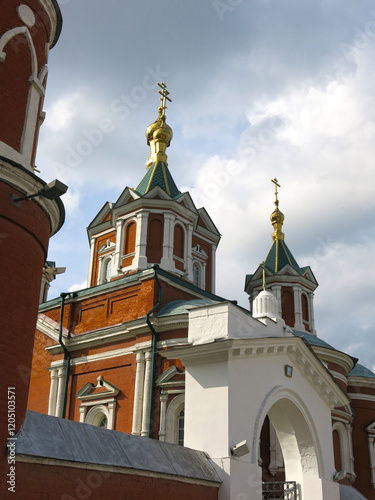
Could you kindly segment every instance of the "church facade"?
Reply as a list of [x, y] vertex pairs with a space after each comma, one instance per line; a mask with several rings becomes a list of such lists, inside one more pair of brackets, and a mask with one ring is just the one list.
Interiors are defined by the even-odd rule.
[[157, 119], [145, 130], [150, 153], [145, 174], [135, 189], [126, 187], [115, 203], [105, 203], [88, 227], [90, 246], [88, 288], [40, 304], [35, 340], [28, 407], [40, 413], [204, 451], [209, 455], [222, 480], [218, 498], [276, 498], [282, 489], [286, 498], [323, 499], [354, 498], [356, 489], [367, 498], [375, 498], [375, 375], [348, 354], [338, 351], [318, 337], [315, 329], [313, 299], [318, 284], [311, 268], [299, 266], [286, 244], [282, 230], [284, 216], [279, 209], [278, 184], [275, 178], [275, 209], [271, 216], [273, 243], [262, 265], [245, 279], [245, 290], [249, 297], [249, 312], [215, 294], [215, 259], [220, 233], [204, 208], [197, 208], [189, 193], [180, 193], [168, 166], [166, 153], [174, 134], [166, 122], [165, 109], [169, 94], [164, 83], [160, 87], [161, 101]]

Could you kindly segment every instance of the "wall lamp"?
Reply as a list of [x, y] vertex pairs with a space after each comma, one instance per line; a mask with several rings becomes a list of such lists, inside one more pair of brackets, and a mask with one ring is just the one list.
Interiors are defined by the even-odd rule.
[[248, 441], [244, 440], [239, 443], [231, 448], [231, 455], [235, 457], [239, 458], [245, 455], [250, 451], [248, 447], [247, 442]]
[[16, 207], [20, 207], [21, 201], [28, 200], [40, 196], [50, 200], [56, 199], [65, 194], [68, 188], [65, 184], [60, 181], [56, 179], [43, 186], [44, 187], [37, 192], [38, 193], [26, 195], [22, 197], [18, 197], [17, 195], [13, 194], [11, 198], [11, 204]]

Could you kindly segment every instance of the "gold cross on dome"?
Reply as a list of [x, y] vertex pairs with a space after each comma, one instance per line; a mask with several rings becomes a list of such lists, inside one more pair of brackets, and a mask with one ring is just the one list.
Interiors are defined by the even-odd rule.
[[163, 90], [158, 90], [158, 92], [161, 96], [160, 98], [161, 104], [159, 108], [160, 117], [161, 116], [165, 116], [165, 111], [167, 108], [166, 104], [166, 100], [167, 100], [172, 103], [172, 100], [168, 97], [169, 93], [167, 90], [165, 82], [159, 83], [158, 81], [158, 86]]
[[273, 178], [275, 179], [271, 179], [271, 182], [275, 184], [275, 203], [277, 206], [279, 202], [277, 196], [278, 194], [277, 187], [281, 187], [279, 183], [278, 185], [278, 181], [277, 178]]

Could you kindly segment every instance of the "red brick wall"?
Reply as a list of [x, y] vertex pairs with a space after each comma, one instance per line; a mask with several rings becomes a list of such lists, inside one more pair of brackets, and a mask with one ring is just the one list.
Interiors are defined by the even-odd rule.
[[18, 500], [40, 500], [45, 498], [49, 500], [76, 500], [80, 499], [101, 500], [105, 499], [128, 500], [176, 500], [218, 500], [218, 488], [207, 486], [190, 484], [164, 478], [145, 477], [125, 474], [72, 468], [59, 466], [16, 462], [16, 475], [17, 481], [16, 494], [2, 497]]
[[[63, 326], [68, 329], [72, 333], [77, 334], [98, 329], [104, 327], [144, 317], [154, 304], [154, 278], [118, 290], [100, 294], [94, 297], [86, 298], [77, 301], [67, 302], [64, 309]], [[60, 307], [42, 312], [58, 323], [59, 322], [60, 312]]]
[[53, 340], [37, 330], [35, 334], [33, 353], [33, 357], [28, 398], [27, 408], [40, 413], [48, 414], [48, 409], [50, 386], [51, 378], [48, 368], [53, 360], [63, 359], [63, 355], [54, 356], [44, 349], [47, 347], [56, 343]]
[[0, 303], [1, 332], [0, 343], [1, 356], [0, 371], [1, 403], [0, 436], [1, 442], [5, 442], [7, 428], [6, 417], [7, 386], [15, 386], [17, 409], [16, 416], [17, 430], [23, 420], [26, 408], [28, 388], [32, 358], [32, 353], [42, 271], [46, 256], [50, 230], [49, 221], [44, 211], [33, 201], [24, 201], [18, 209], [10, 204], [11, 193], [18, 193], [14, 188], [0, 182], [0, 260], [1, 264], [0, 281], [1, 298]]
[[[375, 406], [374, 402], [353, 399], [351, 405], [354, 411], [354, 419], [352, 425], [352, 434], [354, 461], [355, 472], [357, 476], [356, 480], [353, 485], [356, 488], [368, 499], [375, 499], [375, 491], [371, 486], [371, 476], [369, 450], [367, 439], [367, 433], [365, 429], [373, 420], [373, 416], [375, 411]], [[357, 392], [358, 387], [349, 387], [347, 392]]]

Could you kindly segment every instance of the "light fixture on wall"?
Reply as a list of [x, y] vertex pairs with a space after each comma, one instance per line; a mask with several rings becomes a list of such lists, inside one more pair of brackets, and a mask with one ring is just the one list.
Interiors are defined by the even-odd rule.
[[20, 197], [14, 194], [12, 195], [11, 200], [11, 204], [16, 207], [20, 207], [20, 203], [25, 200], [28, 200], [40, 196], [47, 199], [52, 200], [56, 199], [65, 194], [68, 188], [65, 184], [60, 181], [56, 179], [45, 185], [36, 194], [30, 194]]
[[239, 458], [245, 455], [250, 451], [248, 447], [247, 442], [248, 441], [244, 440], [239, 443], [231, 448], [231, 455], [235, 457]]

